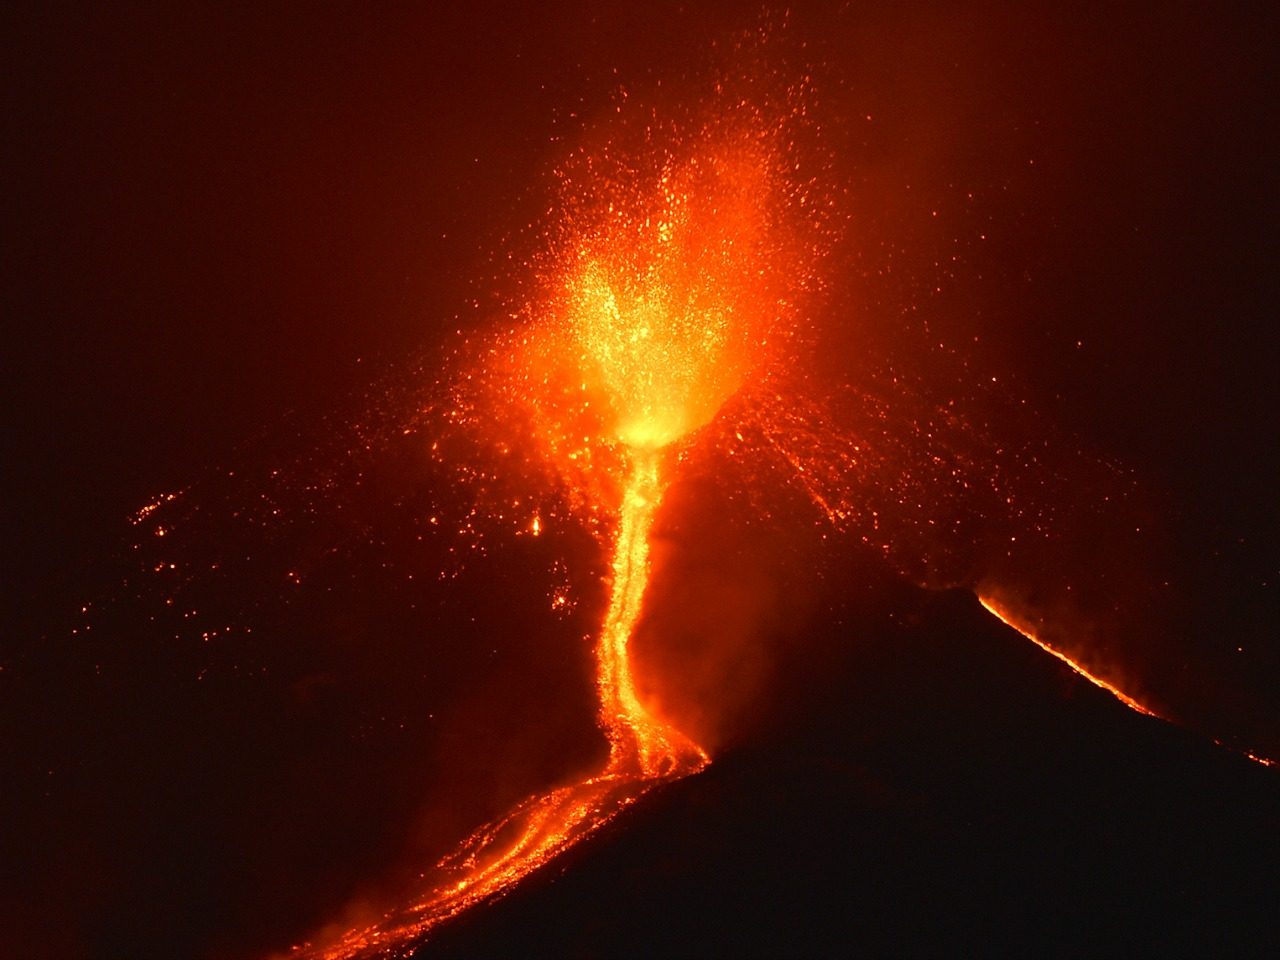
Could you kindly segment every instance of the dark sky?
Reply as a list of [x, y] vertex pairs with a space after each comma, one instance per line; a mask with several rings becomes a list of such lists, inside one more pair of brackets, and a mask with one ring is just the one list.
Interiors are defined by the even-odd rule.
[[[493, 254], [536, 217], [540, 177], [616, 86], [686, 71], [711, 43], [754, 21], [754, 5], [560, 4], [539, 9], [473, 2], [441, 14], [422, 4], [372, 11], [363, 4], [225, 10], [222, 5], [20, 5], [3, 13], [4, 376], [3, 668], [4, 736], [25, 778], [48, 756], [73, 765], [85, 690], [55, 676], [85, 651], [51, 641], [80, 599], [112, 578], [106, 559], [129, 534], [126, 518], [158, 493], [185, 487], [220, 465], [248, 460], [286, 417], [313, 423], [403, 358], [484, 317], [506, 282]], [[852, 186], [854, 246], [872, 267], [893, 248], [907, 265], [901, 286], [850, 279], [882, 318], [915, 301], [933, 333], [958, 340], [981, 333], [980, 367], [999, 371], [1063, 435], [1134, 470], [1166, 503], [1179, 566], [1206, 584], [1196, 616], [1258, 638], [1277, 624], [1277, 344], [1274, 12], [1264, 5], [1128, 4], [937, 4], [907, 10], [888, 4], [795, 4], [792, 27], [822, 65], [828, 108], [846, 120], [835, 133], [838, 171]], [[54, 957], [118, 957], [131, 929], [101, 918], [166, 896], [170, 877], [192, 896], [246, 897], [270, 885], [269, 856], [254, 862], [255, 880], [231, 886], [216, 867], [216, 843], [190, 857], [167, 838], [216, 808], [223, 778], [247, 777], [227, 744], [209, 779], [177, 777], [183, 791], [131, 805], [118, 827], [141, 839], [97, 848], [41, 811], [47, 792], [27, 780], [9, 796], [27, 833], [10, 837], [18, 872], [40, 870], [31, 930], [69, 929]], [[214, 910], [231, 932], [184, 928], [200, 957], [214, 942], [235, 953], [285, 939], [308, 925], [230, 903]], [[992, 240], [932, 299], [935, 259], [982, 224]], [[183, 733], [169, 730], [142, 747], [114, 746], [149, 788], [167, 779], [128, 750], [181, 757]], [[27, 876], [5, 876], [5, 916], [28, 911]], [[50, 907], [55, 890], [81, 891], [100, 882], [123, 892]], [[246, 791], [228, 786], [228, 836], [251, 806]], [[85, 774], [71, 793], [129, 789]], [[280, 909], [318, 910], [302, 890]], [[171, 866], [147, 867], [153, 847]]]

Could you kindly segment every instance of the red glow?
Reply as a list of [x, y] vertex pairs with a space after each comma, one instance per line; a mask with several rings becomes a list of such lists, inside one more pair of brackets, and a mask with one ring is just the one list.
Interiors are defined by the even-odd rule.
[[[729, 399], [750, 384], [758, 390], [789, 343], [800, 297], [813, 284], [829, 209], [813, 209], [818, 195], [810, 182], [799, 180], [790, 126], [806, 112], [803, 88], [788, 89], [774, 106], [761, 106], [721, 82], [713, 111], [664, 123], [647, 113], [639, 144], [611, 142], [595, 153], [579, 152], [562, 170], [561, 220], [547, 238], [547, 251], [536, 267], [540, 294], [523, 309], [524, 322], [491, 345], [482, 368], [463, 375], [463, 385], [484, 384], [479, 397], [460, 390], [455, 416], [492, 433], [492, 423], [516, 418], [587, 520], [611, 533], [610, 594], [595, 648], [599, 724], [610, 746], [607, 764], [594, 776], [528, 798], [499, 820], [482, 826], [437, 865], [436, 881], [406, 908], [389, 912], [380, 921], [295, 950], [295, 956], [331, 959], [406, 954], [434, 925], [502, 892], [601, 826], [655, 784], [696, 773], [711, 760], [705, 751], [648, 706], [638, 691], [628, 647], [643, 609], [650, 573], [649, 534], [675, 471]], [[544, 521], [535, 513], [525, 529], [538, 536]]]
[[1038, 638], [1034, 628], [989, 597], [978, 596], [982, 606], [998, 619], [1018, 632], [1044, 650], [1064, 663], [1080, 676], [1109, 693], [1130, 709], [1147, 716], [1160, 717], [1157, 713], [1123, 691], [1119, 687], [1087, 669], [1081, 664]]

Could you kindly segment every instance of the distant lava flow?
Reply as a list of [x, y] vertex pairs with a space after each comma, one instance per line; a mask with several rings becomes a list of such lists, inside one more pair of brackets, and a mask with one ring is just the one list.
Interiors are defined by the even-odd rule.
[[[1002, 622], [1065, 664], [1075, 673], [1109, 693], [1126, 706], [1141, 714], [1169, 722], [1173, 721], [1122, 690], [1116, 685], [1091, 671], [1042, 639], [1034, 626], [1004, 607], [995, 599], [978, 593], [978, 600], [984, 608]], [[1214, 742], [1219, 746], [1234, 750], [1250, 760], [1267, 767], [1275, 767], [1278, 761], [1250, 750], [1228, 744], [1215, 738]]]
[[1077, 674], [1109, 693], [1126, 706], [1144, 715], [1155, 717], [1161, 716], [1137, 700], [1125, 693], [1116, 686], [1093, 673], [1077, 662], [1039, 638], [1034, 627], [1025, 623], [1001, 606], [991, 598], [979, 594], [979, 601], [988, 612], [1050, 654], [1064, 663]]
[[654, 785], [696, 773], [710, 761], [705, 750], [645, 705], [627, 649], [641, 615], [650, 573], [649, 536], [674, 472], [729, 398], [769, 381], [776, 345], [788, 339], [797, 304], [813, 282], [826, 212], [812, 210], [812, 181], [801, 181], [792, 126], [804, 117], [804, 88], [788, 87], [780, 100], [760, 102], [718, 83], [716, 111], [659, 118], [654, 110], [620, 116], [605, 147], [573, 155], [559, 172], [558, 220], [532, 266], [539, 288], [523, 309], [523, 322], [487, 346], [480, 366], [462, 375], [452, 418], [490, 435], [511, 427], [511, 448], [537, 447], [533, 459], [549, 469], [586, 520], [611, 540], [610, 592], [595, 651], [600, 726], [608, 741], [608, 762], [594, 776], [529, 797], [497, 821], [483, 825], [441, 863], [416, 901], [363, 927], [296, 948], [292, 956], [328, 959], [408, 955], [432, 926], [502, 892], [592, 832]]

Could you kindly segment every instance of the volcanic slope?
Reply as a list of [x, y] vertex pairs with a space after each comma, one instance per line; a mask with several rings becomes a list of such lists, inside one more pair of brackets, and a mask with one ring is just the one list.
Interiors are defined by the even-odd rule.
[[498, 903], [476, 910], [442, 929], [414, 955], [416, 959], [502, 956], [625, 957], [688, 956], [898, 956], [941, 951], [949, 955], [1276, 955], [1275, 908], [1280, 891], [1271, 842], [1280, 826], [1280, 775], [1158, 719], [1133, 712], [991, 617], [965, 592], [931, 593], [882, 577], [853, 588], [822, 630], [776, 672], [755, 728], [698, 776], [666, 787]]

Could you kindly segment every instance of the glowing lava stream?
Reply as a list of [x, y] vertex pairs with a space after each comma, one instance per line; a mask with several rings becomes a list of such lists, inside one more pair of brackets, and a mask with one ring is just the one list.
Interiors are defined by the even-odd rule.
[[557, 173], [561, 220], [548, 232], [546, 252], [534, 261], [534, 293], [522, 314], [528, 322], [498, 334], [476, 369], [460, 378], [454, 408], [459, 423], [499, 435], [513, 428], [592, 520], [608, 517], [614, 522], [608, 602], [594, 648], [599, 725], [608, 743], [608, 757], [599, 773], [527, 798], [504, 816], [479, 828], [424, 879], [414, 903], [376, 918], [331, 927], [291, 956], [327, 960], [410, 956], [429, 929], [472, 906], [494, 899], [604, 824], [655, 785], [697, 773], [711, 761], [703, 749], [646, 707], [637, 688], [630, 647], [643, 611], [650, 574], [650, 535], [679, 457], [739, 391], [766, 380], [790, 338], [803, 298], [821, 286], [818, 273], [833, 213], [816, 178], [796, 178], [806, 169], [795, 134], [807, 108], [806, 83], [784, 86], [760, 105], [753, 99], [761, 78], [753, 73], [739, 81], [717, 78], [711, 103], [665, 121], [648, 110], [621, 125], [618, 142], [598, 151], [577, 151]]
[[652, 715], [641, 702], [634, 685], [628, 647], [641, 613], [649, 577], [649, 535], [666, 486], [660, 477], [659, 451], [632, 447], [630, 475], [623, 495], [613, 557], [609, 604], [596, 647], [600, 722], [610, 744], [609, 760], [601, 774], [527, 798], [502, 818], [482, 826], [437, 865], [441, 882], [409, 908], [388, 913], [373, 926], [349, 930], [325, 947], [301, 946], [290, 955], [296, 958], [408, 957], [416, 949], [422, 936], [437, 924], [500, 894], [600, 827], [653, 786], [698, 772], [710, 762], [708, 755], [681, 732]]
[[979, 602], [991, 614], [1048, 653], [1063, 662], [1074, 672], [1095, 685], [1109, 693], [1129, 708], [1144, 715], [1165, 719], [1112, 684], [1095, 675], [1063, 653], [1041, 640], [1032, 629], [990, 598], [978, 595]]
[[[1091, 673], [1078, 663], [1040, 639], [1030, 627], [1026, 626], [1015, 616], [988, 597], [978, 595], [979, 602], [991, 614], [1045, 651], [1064, 663], [1079, 675], [1112, 695], [1126, 706], [1141, 714], [1168, 722], [1173, 722], [1168, 718], [1157, 713], [1125, 693], [1112, 684]], [[1266, 767], [1274, 767], [1280, 764], [1277, 760], [1237, 746], [1233, 746], [1214, 738], [1215, 745], [1232, 750], [1252, 761]]]
[[664, 490], [656, 450], [636, 449], [632, 451], [631, 473], [624, 495], [612, 567], [612, 586], [609, 606], [597, 646], [598, 682], [601, 706], [600, 722], [609, 739], [611, 751], [606, 776], [639, 776], [648, 779], [682, 776], [698, 771], [710, 761], [706, 753], [676, 729], [654, 718], [640, 701], [635, 689], [627, 647], [640, 615], [649, 573], [649, 533]]

